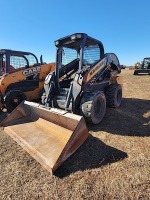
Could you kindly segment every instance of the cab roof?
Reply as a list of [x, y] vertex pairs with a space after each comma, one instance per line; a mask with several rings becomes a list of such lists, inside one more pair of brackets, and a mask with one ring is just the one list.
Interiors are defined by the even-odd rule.
[[19, 51], [8, 49], [0, 49], [0, 54], [7, 54], [5, 53], [13, 55], [15, 56], [15, 55], [19, 56], [28, 55], [34, 55], [32, 56], [36, 57], [33, 53], [21, 51]]
[[65, 37], [59, 39], [55, 41], [55, 46], [59, 48], [60, 47], [62, 46], [75, 49], [77, 50], [79, 49], [81, 45], [87, 46], [92, 45], [99, 45], [99, 46], [104, 52], [104, 48], [102, 42], [96, 39], [89, 36], [85, 33], [75, 33], [70, 35], [69, 35]]

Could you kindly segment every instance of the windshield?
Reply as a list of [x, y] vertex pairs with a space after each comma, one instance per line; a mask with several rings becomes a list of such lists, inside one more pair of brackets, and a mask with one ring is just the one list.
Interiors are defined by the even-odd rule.
[[100, 61], [100, 49], [98, 45], [88, 45], [90, 46], [85, 46], [84, 49], [83, 60], [83, 64], [86, 65], [92, 65], [98, 61], [99, 59]]
[[145, 69], [150, 68], [150, 58], [145, 58], [143, 62], [143, 68], [147, 68]]
[[20, 68], [23, 68], [27, 66], [31, 66], [37, 63], [35, 58], [34, 56], [30, 54], [31, 55], [17, 56], [16, 55], [14, 56], [15, 55], [10, 56], [10, 72]]
[[29, 63], [29, 67], [30, 66], [37, 64], [37, 61], [35, 57], [31, 54], [27, 55], [24, 56], [27, 58], [27, 59]]
[[[92, 65], [98, 61], [99, 59], [100, 61], [100, 49], [98, 45], [89, 45], [84, 47], [83, 56], [83, 65]], [[64, 47], [63, 46], [62, 55], [62, 65], [66, 65], [77, 59], [79, 59], [79, 54], [77, 50], [72, 48]]]
[[62, 54], [62, 65], [67, 65], [68, 64], [79, 57], [78, 56], [77, 50], [71, 48], [63, 47]]

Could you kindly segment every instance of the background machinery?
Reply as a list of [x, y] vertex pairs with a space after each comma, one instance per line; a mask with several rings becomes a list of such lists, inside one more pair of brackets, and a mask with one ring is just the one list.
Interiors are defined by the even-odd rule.
[[1, 49], [0, 52], [0, 108], [4, 107], [8, 109], [7, 110], [11, 111], [23, 100], [32, 100], [39, 99], [42, 93], [43, 86], [44, 84], [44, 80], [47, 74], [55, 69], [55, 67], [54, 63], [48, 64], [44, 64], [41, 57], [41, 63], [38, 63], [38, 61], [37, 57], [33, 54], [28, 52], [16, 51], [5, 49]]
[[149, 74], [150, 76], [150, 58], [148, 57], [146, 58], [144, 58], [142, 63], [141, 66], [134, 71], [134, 75], [145, 74]]
[[119, 61], [117, 57], [114, 53], [104, 53], [104, 48], [102, 43], [84, 33], [77, 33], [60, 39], [54, 42], [57, 48], [56, 59], [56, 70], [48, 74], [45, 80], [44, 87], [44, 92], [42, 96], [42, 104], [44, 105], [26, 101], [22, 102], [1, 124], [6, 132], [34, 157], [39, 162], [49, 171], [52, 173], [73, 153], [79, 148], [89, 135], [85, 120], [95, 124], [98, 124], [104, 117], [106, 109], [106, 105], [116, 108], [120, 106], [122, 98], [122, 79], [118, 75], [121, 71]]

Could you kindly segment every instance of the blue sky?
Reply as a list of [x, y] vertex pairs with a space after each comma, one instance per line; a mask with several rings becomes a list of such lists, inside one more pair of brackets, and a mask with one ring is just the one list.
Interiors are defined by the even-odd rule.
[[99, 0], [44, 0], [0, 0], [1, 16], [0, 39], [0, 48], [6, 48], [31, 52], [37, 55], [39, 57], [42, 53], [44, 61], [48, 62], [55, 61], [55, 54], [56, 50], [54, 45], [54, 41], [62, 37], [78, 32], [84, 32], [93, 37], [99, 40], [103, 43], [106, 52], [114, 52], [118, 57], [121, 64], [132, 65], [137, 61], [141, 61], [145, 57], [150, 56], [150, 0], [109, 0], [105, 1]]

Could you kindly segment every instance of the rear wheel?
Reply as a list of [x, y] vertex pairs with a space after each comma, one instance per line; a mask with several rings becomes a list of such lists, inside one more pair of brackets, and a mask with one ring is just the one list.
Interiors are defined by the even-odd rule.
[[8, 111], [11, 111], [15, 109], [22, 101], [26, 99], [26, 98], [25, 94], [21, 91], [17, 90], [12, 90], [14, 91], [10, 91], [5, 94], [4, 99], [4, 104]]
[[102, 120], [105, 114], [106, 110], [106, 101], [105, 96], [103, 92], [95, 92], [91, 93], [86, 93], [82, 98], [80, 105], [80, 109], [81, 115], [83, 115], [88, 122], [95, 124], [99, 124]]
[[122, 99], [122, 89], [121, 85], [117, 84], [112, 84], [108, 86], [105, 91], [106, 98], [106, 102], [108, 107], [117, 108], [120, 106]]

